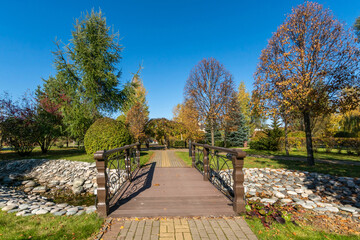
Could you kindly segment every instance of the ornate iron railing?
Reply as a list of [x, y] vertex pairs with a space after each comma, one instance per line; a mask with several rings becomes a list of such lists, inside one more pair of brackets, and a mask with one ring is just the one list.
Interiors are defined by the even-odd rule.
[[140, 143], [135, 143], [137, 144], [127, 145], [123, 147], [106, 151], [97, 151], [94, 155], [98, 172], [97, 181], [98, 186], [97, 190], [97, 194], [98, 202], [97, 207], [99, 215], [106, 217], [108, 213], [110, 206], [114, 204], [114, 200], [118, 199], [116, 197], [122, 190], [126, 183], [131, 182], [135, 173], [140, 166]]
[[217, 150], [213, 151], [209, 151], [209, 180], [222, 192], [228, 197], [229, 197], [232, 201], [234, 196], [233, 189], [233, 178], [232, 174], [233, 170], [232, 159], [232, 155], [233, 154], [229, 153], [225, 155], [220, 155], [220, 152]]
[[[229, 198], [233, 201], [234, 211], [239, 213], [245, 211], [244, 192], [243, 184], [244, 180], [244, 175], [242, 169], [246, 153], [240, 150], [216, 147], [204, 144], [192, 143], [191, 149], [192, 153], [191, 155], [192, 159], [192, 166], [198, 169], [203, 175], [204, 180], [208, 180]], [[198, 168], [202, 165], [202, 169]]]
[[202, 174], [204, 174], [204, 170], [203, 155], [203, 149], [201, 148], [196, 148], [195, 153], [195, 163], [194, 167]]

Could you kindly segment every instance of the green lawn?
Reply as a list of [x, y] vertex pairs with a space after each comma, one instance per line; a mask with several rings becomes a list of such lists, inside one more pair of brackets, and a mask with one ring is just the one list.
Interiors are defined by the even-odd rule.
[[[244, 161], [244, 167], [247, 168], [274, 168], [272, 169], [282, 168], [294, 170], [298, 170], [328, 174], [339, 176], [356, 177], [360, 177], [360, 166], [354, 166], [342, 164], [318, 163], [314, 166], [308, 166], [306, 162], [301, 161], [289, 160], [281, 160], [265, 158], [246, 157]], [[176, 152], [175, 154], [185, 161], [188, 166], [191, 166], [191, 158], [189, 157], [187, 152]]]
[[175, 154], [183, 160], [188, 166], [192, 166], [192, 160], [190, 156], [189, 158], [189, 153], [187, 152], [175, 152]]
[[[89, 155], [83, 150], [75, 148], [59, 148], [55, 147], [50, 150], [46, 154], [42, 154], [40, 148], [36, 147], [30, 156], [22, 157], [15, 152], [7, 150], [0, 151], [0, 160], [8, 160], [31, 159], [64, 159], [72, 161], [95, 162], [93, 155]], [[150, 158], [154, 152], [150, 151], [142, 151], [140, 159], [142, 165], [148, 162]]]
[[[347, 154], [344, 150], [342, 153], [338, 153], [336, 149], [332, 150], [332, 152], [328, 153], [325, 152], [325, 149], [320, 149], [320, 152], [314, 152], [314, 156], [316, 159], [335, 160], [356, 161], [360, 161], [360, 156], [356, 155], [351, 155]], [[286, 155], [285, 151], [270, 151], [262, 150], [246, 149], [242, 149], [249, 154], [263, 155], [278, 156], [286, 156]], [[302, 157], [306, 158], [307, 154], [306, 151], [293, 150], [288, 154], [292, 157]]]
[[7, 239], [11, 240], [22, 239], [35, 239], [39, 240], [54, 239], [87, 239], [97, 233], [100, 229], [104, 221], [103, 219], [98, 217], [97, 214], [85, 214], [78, 216], [54, 216], [50, 214], [42, 215], [38, 215], [23, 217], [17, 216], [13, 213], [8, 213], [0, 211], [0, 239]]
[[268, 239], [271, 240], [275, 239], [278, 240], [286, 240], [290, 239], [299, 240], [305, 240], [309, 239], [314, 240], [330, 239], [337, 240], [346, 240], [359, 239], [359, 236], [353, 235], [344, 235], [328, 233], [314, 228], [310, 226], [296, 226], [292, 223], [287, 223], [282, 225], [277, 223], [272, 224], [270, 229], [265, 228], [261, 222], [261, 220], [256, 218], [250, 218], [245, 220], [252, 230], [257, 236], [259, 239], [264, 240]]
[[33, 152], [29, 155], [31, 156], [24, 156], [26, 157], [19, 156], [16, 152], [8, 150], [4, 150], [0, 151], [0, 160], [9, 160], [30, 159], [65, 159], [73, 161], [75, 161], [94, 162], [93, 155], [87, 155], [85, 151], [77, 148], [60, 148], [54, 147], [45, 154], [42, 153], [40, 148], [38, 147], [33, 150]]

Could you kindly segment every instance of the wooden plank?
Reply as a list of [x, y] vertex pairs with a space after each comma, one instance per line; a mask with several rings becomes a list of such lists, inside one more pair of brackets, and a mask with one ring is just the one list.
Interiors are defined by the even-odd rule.
[[153, 163], [145, 168], [141, 169], [133, 181], [125, 191], [117, 202], [116, 206], [112, 207], [110, 217], [146, 217], [177, 216], [181, 217], [200, 216], [233, 216], [232, 202], [221, 193], [208, 181], [203, 181], [203, 177], [196, 169], [190, 168], [159, 168], [155, 167], [156, 163]]

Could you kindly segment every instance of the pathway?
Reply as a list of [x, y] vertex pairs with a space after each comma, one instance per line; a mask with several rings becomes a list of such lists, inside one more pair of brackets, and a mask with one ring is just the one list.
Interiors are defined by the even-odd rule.
[[[299, 161], [307, 161], [307, 158], [305, 157], [299, 157], [285, 156], [267, 155], [248, 154], [246, 155], [250, 157], [261, 158], [267, 158], [276, 160], [280, 160]], [[339, 160], [321, 159], [315, 159], [315, 162], [322, 163], [341, 164], [345, 165], [349, 165], [360, 166], [360, 161], [355, 161]]]
[[185, 163], [185, 162], [181, 160], [178, 156], [175, 155], [175, 151], [171, 150], [164, 150], [160, 151], [155, 151], [155, 155], [152, 159], [151, 161], [152, 163], [156, 163], [156, 167], [166, 168], [169, 167], [177, 167], [179, 168], [188, 167]]
[[235, 217], [231, 218], [175, 218], [167, 219], [163, 218], [159, 219], [114, 219], [111, 228], [104, 236], [104, 240], [112, 239], [121, 240], [137, 239], [150, 240], [168, 240], [172, 239], [177, 240], [201, 240], [205, 239], [210, 240], [241, 239], [247, 239], [256, 240], [257, 238], [242, 217]]
[[202, 175], [194, 168], [187, 167], [185, 163], [175, 155], [174, 151], [165, 150], [163, 151], [155, 151], [155, 155], [149, 164], [139, 170], [133, 181], [120, 195], [116, 205], [111, 208], [110, 216], [114, 221], [109, 232], [104, 234], [103, 239], [207, 239], [257, 239], [241, 216], [237, 218], [232, 208], [232, 202], [220, 192], [208, 181], [204, 181]]

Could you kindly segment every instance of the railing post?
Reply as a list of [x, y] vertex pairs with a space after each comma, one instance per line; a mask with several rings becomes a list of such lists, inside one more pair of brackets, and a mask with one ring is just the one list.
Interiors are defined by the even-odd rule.
[[97, 196], [98, 200], [97, 207], [98, 215], [102, 217], [107, 217], [109, 208], [108, 199], [108, 188], [107, 183], [108, 177], [106, 171], [107, 159], [105, 155], [105, 151], [98, 151], [94, 154], [94, 158], [96, 161], [96, 165], [98, 173], [97, 176]]
[[205, 181], [209, 180], [209, 148], [203, 147], [203, 163], [204, 171], [203, 180]]
[[192, 156], [191, 154], [192, 160], [192, 167], [196, 167], [196, 146], [193, 144], [191, 144], [191, 150]]
[[131, 161], [130, 150], [131, 149], [127, 148], [124, 153], [125, 153], [125, 171], [126, 169], [127, 180], [131, 181]]
[[136, 153], [137, 167], [140, 168], [140, 156], [141, 148], [141, 144], [139, 143], [136, 147]]
[[237, 154], [233, 154], [232, 158], [233, 168], [233, 192], [234, 190], [233, 208], [234, 212], [238, 213], [242, 213], [245, 212], [244, 188], [243, 184], [244, 182], [244, 175], [243, 171], [244, 159], [246, 155], [246, 153], [240, 150], [236, 152], [238, 153]]
[[[193, 141], [189, 140], [189, 157], [192, 157], [192, 142]], [[185, 141], [185, 146], [186, 144], [186, 139]]]

